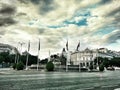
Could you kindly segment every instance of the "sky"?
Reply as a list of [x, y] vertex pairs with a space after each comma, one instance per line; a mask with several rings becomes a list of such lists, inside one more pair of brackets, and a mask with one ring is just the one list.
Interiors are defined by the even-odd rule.
[[30, 53], [34, 55], [37, 55], [38, 45], [39, 39], [40, 37], [40, 47], [41, 47], [39, 56], [42, 58], [48, 57], [49, 51], [50, 49], [51, 54], [60, 53], [62, 52], [62, 49], [66, 47], [66, 43], [68, 39], [68, 42], [69, 50], [74, 52], [80, 40], [80, 46], [79, 50], [83, 50], [87, 47], [91, 49], [104, 47], [109, 49], [111, 50], [120, 51], [120, 0], [0, 0], [0, 43], [3, 43], [12, 45], [16, 47], [20, 50], [20, 45], [18, 42], [24, 43], [22, 47], [22, 51], [28, 50], [27, 49], [28, 42], [30, 39]]

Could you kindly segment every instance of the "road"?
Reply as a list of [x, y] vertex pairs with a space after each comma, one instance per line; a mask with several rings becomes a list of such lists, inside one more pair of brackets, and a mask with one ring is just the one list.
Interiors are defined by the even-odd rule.
[[31, 71], [16, 71], [10, 70], [12, 71], [0, 71], [0, 90], [116, 90], [120, 90], [120, 89], [117, 88], [120, 88], [120, 71], [114, 71], [96, 72], [49, 72]]

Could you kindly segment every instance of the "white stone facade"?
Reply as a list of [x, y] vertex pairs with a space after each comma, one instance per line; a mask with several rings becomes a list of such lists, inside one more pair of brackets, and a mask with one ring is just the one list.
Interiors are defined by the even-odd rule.
[[77, 51], [73, 53], [71, 53], [71, 64], [74, 65], [88, 66], [90, 66], [90, 63], [93, 62], [96, 57], [104, 57], [111, 58], [113, 57], [106, 54], [102, 53], [97, 52], [99, 51], [94, 51], [88, 49], [88, 48], [83, 51]]

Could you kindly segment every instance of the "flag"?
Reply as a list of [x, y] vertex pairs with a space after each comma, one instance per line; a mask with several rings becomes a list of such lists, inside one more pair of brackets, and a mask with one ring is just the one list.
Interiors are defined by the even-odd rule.
[[77, 46], [76, 50], [77, 52], [80, 46], [80, 40]]
[[40, 40], [39, 38], [39, 43], [38, 50], [40, 50]]
[[68, 42], [67, 40], [66, 47], [67, 52], [68, 50]]
[[30, 41], [29, 39], [28, 46], [28, 52], [30, 49]]

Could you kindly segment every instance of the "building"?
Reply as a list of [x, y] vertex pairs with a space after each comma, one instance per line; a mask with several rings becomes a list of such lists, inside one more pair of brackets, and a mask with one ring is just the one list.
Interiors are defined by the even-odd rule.
[[98, 51], [103, 53], [107, 53], [108, 51], [108, 49], [106, 48], [99, 48]]
[[70, 61], [71, 59], [71, 65], [80, 65], [82, 67], [86, 66], [85, 67], [91, 66], [90, 65], [90, 63], [94, 63], [93, 62], [96, 57], [101, 57], [106, 58], [104, 57], [111, 59], [112, 57], [112, 56], [106, 53], [100, 52], [99, 51], [99, 50], [94, 51], [87, 48], [85, 50], [81, 51], [76, 51], [72, 53], [71, 54]]
[[14, 47], [10, 45], [6, 44], [0, 43], [0, 53], [5, 52], [9, 52], [9, 54], [14, 54], [19, 53], [17, 49]]
[[83, 51], [76, 51], [73, 53], [71, 53], [71, 64], [74, 65], [88, 66], [90, 65], [90, 61], [91, 63], [97, 55], [96, 53], [92, 51], [87, 48]]

